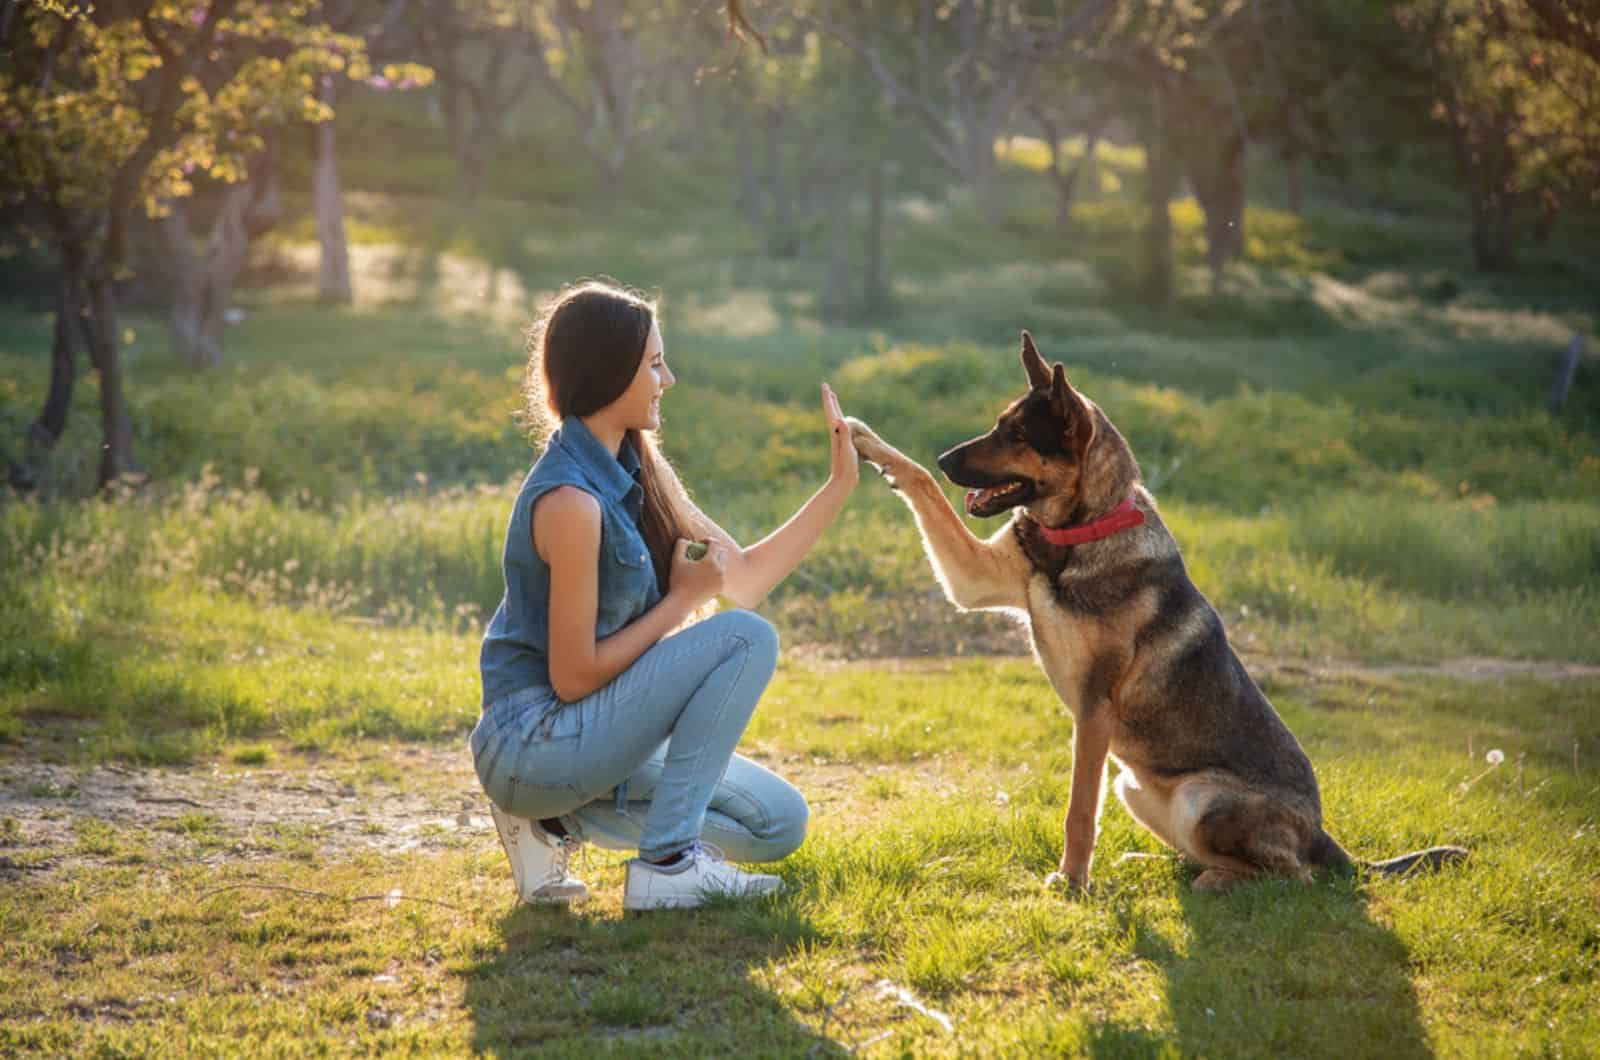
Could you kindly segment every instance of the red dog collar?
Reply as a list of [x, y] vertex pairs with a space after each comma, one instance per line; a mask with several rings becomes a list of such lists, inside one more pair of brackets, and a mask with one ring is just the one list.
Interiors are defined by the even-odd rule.
[[1110, 512], [1103, 516], [1080, 525], [1060, 528], [1039, 527], [1040, 534], [1049, 543], [1059, 546], [1071, 546], [1103, 539], [1124, 530], [1144, 525], [1145, 519], [1144, 513], [1135, 507], [1131, 495]]

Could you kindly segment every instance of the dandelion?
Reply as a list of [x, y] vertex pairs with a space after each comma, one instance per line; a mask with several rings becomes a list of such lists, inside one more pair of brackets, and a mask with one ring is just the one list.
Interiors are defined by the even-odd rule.
[[1463, 781], [1458, 787], [1458, 794], [1465, 795], [1477, 783], [1504, 762], [1506, 754], [1500, 749], [1496, 748], [1488, 751], [1485, 756], [1487, 767], [1474, 777], [1467, 781]]

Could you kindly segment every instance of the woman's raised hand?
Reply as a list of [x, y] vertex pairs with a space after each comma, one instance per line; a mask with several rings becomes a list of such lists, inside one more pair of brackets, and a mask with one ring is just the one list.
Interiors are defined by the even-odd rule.
[[[674, 547], [670, 575], [669, 591], [682, 594], [693, 609], [722, 594], [728, 555], [726, 544], [714, 538], [698, 543], [680, 537]], [[705, 548], [704, 555], [697, 559], [689, 559], [688, 550], [693, 543]]]
[[847, 490], [853, 488], [859, 478], [859, 459], [852, 440], [851, 430], [840, 408], [837, 397], [827, 384], [822, 383], [823, 407], [830, 432], [831, 456], [830, 481], [842, 483]]

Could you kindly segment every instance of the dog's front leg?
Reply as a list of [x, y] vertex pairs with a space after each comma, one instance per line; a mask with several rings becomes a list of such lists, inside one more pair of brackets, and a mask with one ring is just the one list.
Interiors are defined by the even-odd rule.
[[1109, 750], [1111, 717], [1108, 705], [1102, 703], [1096, 708], [1083, 709], [1074, 724], [1072, 778], [1069, 802], [1064, 824], [1064, 850], [1058, 869], [1046, 883], [1053, 883], [1062, 880], [1079, 889], [1087, 888], [1104, 786], [1105, 761]]
[[1028, 571], [1028, 563], [1008, 524], [985, 542], [974, 535], [949, 503], [931, 472], [879, 438], [868, 426], [855, 418], [847, 418], [857, 452], [881, 471], [888, 482], [911, 507], [936, 577], [953, 604], [962, 609], [1026, 608], [1026, 578], [1020, 572]]

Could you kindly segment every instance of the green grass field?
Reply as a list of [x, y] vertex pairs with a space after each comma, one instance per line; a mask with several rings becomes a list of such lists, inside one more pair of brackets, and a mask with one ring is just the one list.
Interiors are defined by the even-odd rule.
[[[1600, 374], [1591, 355], [1563, 412], [1544, 410], [1555, 359], [1574, 331], [1596, 331], [1592, 241], [1543, 247], [1519, 278], [1463, 273], [1447, 217], [1384, 218], [1347, 209], [1250, 213], [1250, 253], [1217, 300], [1201, 294], [1197, 210], [1176, 205], [1186, 290], [1168, 315], [1145, 313], [1119, 293], [1134, 214], [1115, 195], [1087, 205], [1066, 248], [1020, 153], [1007, 173], [1015, 204], [996, 225], [948, 204], [904, 202], [894, 218], [895, 310], [861, 327], [824, 326], [816, 315], [817, 263], [772, 261], [714, 205], [669, 182], [676, 210], [626, 209], [596, 233], [580, 207], [493, 200], [471, 217], [401, 194], [350, 196], [359, 302], [347, 310], [317, 308], [306, 285], [307, 229], [292, 227], [263, 245], [223, 369], [197, 377], [174, 362], [158, 317], [132, 312], [124, 340], [144, 490], [81, 501], [98, 445], [93, 378], [80, 382], [72, 427], [41, 495], [0, 505], [0, 1053], [54, 1055], [396, 1053], [1253, 1056], [1594, 1055], [1600, 1025]], [[1202, 590], [1318, 768], [1330, 830], [1360, 857], [1451, 841], [1473, 849], [1469, 864], [1428, 878], [1258, 885], [1211, 897], [1114, 803], [1106, 806], [1091, 895], [1047, 893], [1071, 777], [1070, 722], [1007, 620], [955, 614], [933, 585], [907, 512], [869, 471], [841, 521], [762, 609], [783, 631], [786, 658], [744, 744], [813, 800], [813, 836], [777, 869], [791, 886], [777, 900], [648, 918], [621, 914], [621, 856], [591, 852], [584, 871], [597, 899], [571, 912], [519, 908], [460, 744], [477, 715], [476, 639], [501, 590], [497, 559], [509, 498], [535, 451], [513, 422], [524, 324], [540, 291], [600, 272], [662, 292], [666, 346], [681, 384], [665, 401], [663, 442], [702, 506], [744, 541], [770, 530], [822, 480], [827, 460], [818, 384], [919, 460], [984, 429], [1022, 382], [1015, 341], [1025, 326], [1128, 435]], [[12, 455], [47, 386], [48, 316], [14, 303], [0, 307], [0, 458]]]

